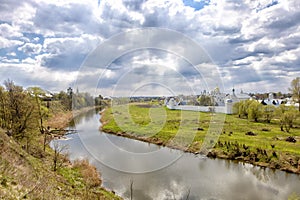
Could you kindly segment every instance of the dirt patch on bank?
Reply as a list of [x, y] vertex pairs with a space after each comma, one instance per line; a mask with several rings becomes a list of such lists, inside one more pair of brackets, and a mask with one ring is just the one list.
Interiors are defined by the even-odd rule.
[[64, 111], [66, 112], [61, 112], [56, 114], [53, 116], [46, 122], [46, 126], [48, 126], [52, 129], [62, 129], [68, 126], [68, 125], [73, 118], [73, 115], [71, 111]]

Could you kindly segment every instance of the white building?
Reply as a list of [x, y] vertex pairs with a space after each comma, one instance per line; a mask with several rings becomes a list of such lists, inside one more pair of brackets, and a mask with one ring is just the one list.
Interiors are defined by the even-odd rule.
[[231, 95], [227, 95], [225, 99], [225, 101], [229, 99], [231, 99], [233, 103], [239, 102], [242, 101], [251, 99], [251, 98], [246, 92], [245, 94], [242, 90], [240, 93], [235, 93], [235, 89], [233, 87], [232, 92], [232, 94]]
[[[245, 94], [242, 90], [240, 93], [235, 93], [235, 89], [233, 87], [232, 92], [232, 94], [228, 94], [222, 93], [220, 91], [218, 87], [209, 93], [205, 91], [201, 94], [213, 97], [214, 101], [214, 102], [218, 106], [203, 106], [187, 105], [179, 101], [177, 102], [174, 97], [169, 100], [165, 99], [165, 104], [169, 109], [186, 110], [196, 111], [209, 112], [214, 109], [214, 112], [220, 113], [233, 114], [233, 105], [238, 102], [246, 100], [251, 100], [252, 98], [246, 92]], [[265, 105], [272, 105], [276, 107], [282, 104], [283, 104], [287, 106], [292, 106], [299, 107], [299, 103], [295, 103], [291, 98], [283, 99], [275, 99], [273, 93], [270, 93], [267, 99], [257, 101]], [[178, 99], [183, 99], [182, 96]]]
[[284, 102], [286, 102], [285, 100], [281, 99], [275, 99], [273, 93], [269, 93], [269, 95], [267, 99], [259, 100], [260, 103], [264, 105], [269, 105], [278, 106]]
[[235, 94], [235, 90], [233, 88], [232, 93], [233, 94], [229, 94], [221, 93], [219, 89], [218, 87], [209, 93], [204, 93], [214, 98], [214, 104], [215, 102], [217, 106], [205, 106], [185, 105], [180, 105], [180, 102], [176, 102], [175, 98], [170, 98], [169, 101], [165, 99], [165, 104], [169, 109], [186, 110], [197, 111], [208, 112], [212, 110], [214, 110], [214, 112], [221, 113], [232, 114], [233, 112], [233, 107], [234, 103], [244, 100], [248, 100], [252, 98], [247, 94], [242, 92], [238, 94]]

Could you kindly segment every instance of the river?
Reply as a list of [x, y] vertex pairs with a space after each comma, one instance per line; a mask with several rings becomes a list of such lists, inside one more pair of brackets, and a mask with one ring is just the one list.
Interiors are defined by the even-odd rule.
[[[243, 199], [253, 199], [257, 200], [264, 199], [288, 199], [289, 196], [300, 192], [300, 176], [282, 171], [259, 167], [248, 164], [220, 159], [211, 159], [200, 155], [196, 155], [139, 141], [104, 133], [99, 130], [100, 124], [99, 120], [101, 116], [94, 111], [92, 111], [74, 120], [78, 133], [67, 135], [65, 139], [56, 140], [62, 145], [67, 145], [71, 160], [83, 158], [87, 158], [100, 171], [103, 182], [103, 187], [109, 190], [113, 190], [117, 194], [125, 199], [130, 199], [131, 194], [134, 198], [139, 200], [156, 199], [160, 200], [167, 199], [201, 199], [205, 200], [222, 199], [238, 200]], [[74, 125], [69, 128], [74, 130]]]

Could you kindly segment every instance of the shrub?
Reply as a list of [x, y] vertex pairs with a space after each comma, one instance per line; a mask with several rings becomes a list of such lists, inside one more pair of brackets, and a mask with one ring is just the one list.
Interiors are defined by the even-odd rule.
[[296, 139], [294, 137], [290, 136], [286, 138], [286, 141], [289, 142], [296, 143]]
[[101, 184], [100, 175], [95, 166], [91, 165], [87, 159], [83, 159], [85, 160], [75, 160], [73, 166], [74, 168], [78, 168], [80, 171], [82, 175], [83, 179], [86, 184], [87, 189], [88, 189], [102, 185]]
[[253, 121], [258, 122], [258, 120], [262, 115], [263, 114], [262, 109], [262, 104], [259, 103], [255, 101], [252, 101], [247, 110], [248, 112], [248, 119], [255, 120]]
[[257, 134], [251, 131], [247, 131], [249, 132], [245, 133], [245, 135], [252, 136], [256, 136]]

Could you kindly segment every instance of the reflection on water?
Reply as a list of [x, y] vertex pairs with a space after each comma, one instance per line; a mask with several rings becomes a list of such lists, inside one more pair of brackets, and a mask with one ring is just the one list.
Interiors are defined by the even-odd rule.
[[77, 124], [81, 124], [85, 122], [85, 121], [88, 122], [95, 118], [95, 114], [96, 115], [100, 112], [100, 108], [94, 108], [96, 109], [92, 109], [87, 112], [77, 114], [74, 118], [70, 121], [69, 126], [70, 129], [75, 129]]
[[[211, 159], [197, 155], [182, 152], [138, 141], [107, 134], [99, 132], [99, 117], [94, 110], [75, 119], [76, 128], [79, 134], [68, 135], [69, 140], [59, 140], [60, 143], [69, 145], [71, 159], [82, 158], [87, 158], [98, 168], [102, 175], [103, 182], [103, 186], [108, 189], [113, 190], [122, 197], [129, 199], [130, 195], [130, 181], [133, 180], [133, 199], [186, 199], [187, 195], [191, 199], [271, 199], [287, 199], [290, 194], [299, 192], [300, 184], [300, 177], [294, 174], [290, 174], [280, 171], [261, 168], [253, 166], [249, 164], [237, 163], [230, 161], [218, 159]], [[167, 166], [158, 170], [146, 173], [128, 173], [120, 171], [120, 169], [130, 170], [152, 169], [157, 166]], [[128, 153], [124, 156], [124, 152]], [[168, 165], [171, 161], [172, 165]]]

